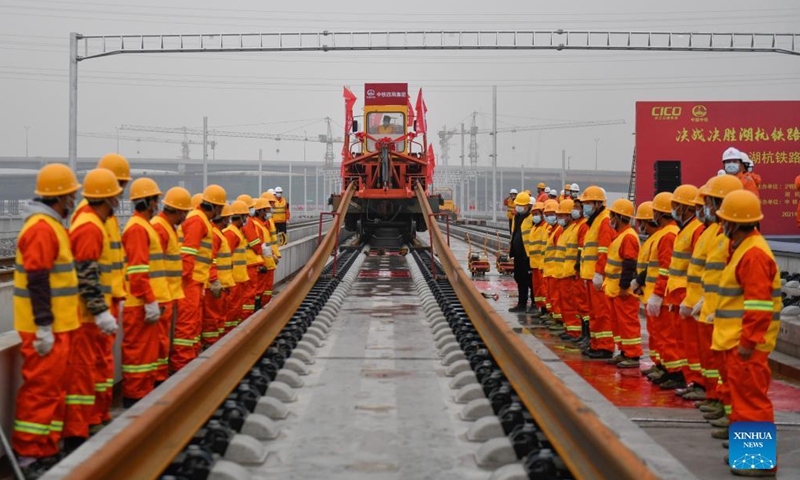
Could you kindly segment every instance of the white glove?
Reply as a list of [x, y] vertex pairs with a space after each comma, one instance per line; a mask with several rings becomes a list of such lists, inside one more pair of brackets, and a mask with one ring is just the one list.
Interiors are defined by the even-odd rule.
[[630, 285], [630, 288], [631, 292], [635, 292], [639, 287], [639, 285], [636, 279], [633, 279]]
[[702, 296], [701, 298], [692, 309], [691, 314], [691, 315], [695, 317], [699, 317], [704, 302], [704, 298]]
[[715, 322], [714, 321], [714, 313], [710, 314], [706, 317], [706, 322], [711, 323]]
[[271, 246], [270, 246], [265, 243], [266, 244], [262, 244], [262, 256], [265, 258], [272, 258], [273, 254]]
[[158, 321], [161, 315], [161, 311], [158, 303], [155, 301], [144, 306], [145, 310], [145, 322], [149, 324], [154, 323]]
[[36, 338], [33, 342], [34, 349], [41, 356], [45, 356], [50, 353], [54, 345], [55, 340], [51, 326], [39, 326], [35, 334]]
[[684, 304], [681, 304], [679, 310], [679, 315], [682, 317], [687, 317], [691, 316], [692, 312], [692, 308]]
[[595, 273], [592, 281], [594, 286], [596, 290], [600, 291], [603, 283], [603, 277], [600, 273]]
[[659, 315], [662, 306], [663, 298], [657, 295], [653, 294], [648, 300], [646, 306], [646, 311], [649, 316], [655, 317]]
[[223, 288], [223, 287], [221, 283], [218, 279], [216, 280], [215, 280], [209, 285], [209, 289], [214, 298], [220, 298]]
[[97, 326], [105, 335], [110, 335], [116, 332], [118, 325], [116, 320], [110, 312], [110, 310], [106, 310], [99, 314], [95, 316], [94, 319]]

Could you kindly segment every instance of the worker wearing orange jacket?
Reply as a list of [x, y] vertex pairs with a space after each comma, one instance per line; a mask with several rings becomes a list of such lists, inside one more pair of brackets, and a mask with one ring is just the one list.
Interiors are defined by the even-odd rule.
[[171, 301], [164, 263], [164, 254], [159, 236], [149, 222], [157, 212], [161, 192], [156, 182], [149, 178], [143, 177], [134, 181], [131, 186], [130, 198], [133, 204], [134, 212], [123, 230], [122, 243], [126, 258], [125, 266], [127, 294], [122, 316], [123, 338], [122, 346], [123, 406], [129, 408], [153, 389], [158, 366], [159, 344], [159, 324], [164, 311], [164, 306]]
[[537, 186], [537, 193], [536, 202], [539, 202], [544, 203], [547, 199], [548, 201], [549, 197], [546, 184], [542, 182], [540, 182]]
[[285, 235], [287, 231], [287, 224], [291, 217], [290, 206], [285, 197], [283, 197], [283, 188], [279, 186], [274, 189], [275, 198], [273, 208], [274, 221], [277, 232], [282, 233]]
[[105, 379], [100, 383], [102, 390], [96, 390], [98, 357], [105, 358], [104, 345], [107, 341], [106, 336], [114, 334], [117, 329], [117, 320], [111, 313], [111, 269], [113, 261], [109, 236], [105, 229], [104, 222], [119, 205], [118, 197], [122, 191], [113, 172], [106, 169], [96, 169], [87, 173], [84, 180], [83, 194], [88, 206], [73, 218], [69, 233], [78, 279], [80, 328], [74, 330], [68, 363], [65, 418], [63, 434], [65, 451], [70, 452], [76, 449], [89, 437], [96, 395], [105, 391]]
[[249, 281], [243, 295], [242, 322], [262, 307], [263, 287], [267, 270], [263, 253], [265, 241], [265, 230], [262, 223], [266, 215], [265, 207], [270, 203], [265, 198], [258, 198], [250, 201], [249, 208], [250, 215], [246, 223], [241, 230], [247, 243], [245, 252]]
[[518, 192], [517, 190], [512, 188], [509, 192], [508, 196], [503, 200], [503, 204], [506, 208], [506, 216], [508, 220], [508, 229], [510, 233], [512, 230], [513, 224], [513, 220], [516, 214], [515, 205], [514, 200]]
[[573, 267], [576, 273], [576, 281], [574, 282], [570, 297], [574, 299], [577, 312], [581, 320], [581, 333], [579, 337], [574, 340], [579, 348], [589, 347], [590, 339], [590, 330], [589, 326], [590, 312], [587, 282], [580, 277], [580, 259], [584, 247], [586, 234], [589, 228], [587, 221], [583, 214], [583, 207], [580, 198], [580, 191], [577, 184], [573, 184], [575, 189], [574, 192], [573, 207], [571, 215], [575, 226], [577, 246], [577, 259]]
[[533, 297], [532, 301], [533, 305], [529, 312], [533, 318], [539, 318], [543, 313], [545, 308], [546, 294], [546, 288], [544, 284], [542, 271], [544, 264], [544, 259], [545, 233], [549, 226], [544, 220], [543, 215], [544, 203], [535, 201], [531, 208], [531, 227], [527, 242], [529, 247], [528, 253], [531, 270], [531, 278], [533, 290]]
[[767, 394], [771, 378], [768, 356], [774, 350], [780, 325], [780, 313], [782, 309], [781, 280], [774, 256], [766, 241], [757, 228], [758, 222], [763, 219], [760, 200], [749, 191], [738, 190], [727, 194], [716, 214], [720, 218], [724, 235], [730, 240], [731, 257], [722, 274], [714, 319], [714, 327], [712, 349], [724, 353], [728, 375], [726, 379], [731, 396], [730, 422], [775, 422], [772, 404]]
[[[113, 398], [114, 374], [114, 346], [116, 334], [99, 337], [97, 341], [102, 343], [101, 348], [106, 352], [104, 357], [98, 356], [95, 370], [97, 377], [95, 388], [95, 401], [91, 424], [95, 425], [107, 423], [111, 421], [110, 410]], [[121, 229], [116, 215], [112, 213], [105, 221], [104, 225], [110, 240], [110, 255], [112, 259], [110, 275], [112, 283], [112, 295], [111, 314], [118, 319], [126, 296], [123, 266], [124, 262], [124, 254], [121, 243]], [[114, 153], [110, 153], [103, 156], [99, 161], [97, 167], [107, 169], [113, 172], [117, 179], [119, 186], [124, 190], [131, 179], [130, 164], [124, 156]], [[79, 203], [72, 217], [73, 221], [79, 213], [89, 208], [85, 199]]]
[[257, 217], [256, 226], [262, 230], [262, 237], [264, 242], [262, 246], [262, 254], [264, 258], [264, 265], [267, 271], [262, 278], [262, 282], [259, 287], [259, 292], [261, 292], [261, 305], [264, 306], [268, 304], [273, 295], [274, 279], [275, 271], [279, 262], [280, 258], [277, 233], [276, 225], [272, 219], [272, 212], [273, 204], [278, 200], [277, 196], [273, 199], [268, 197], [266, 204], [258, 204], [262, 207], [263, 213], [263, 217]]
[[724, 151], [722, 156], [723, 168], [727, 174], [735, 176], [742, 182], [744, 189], [750, 191], [758, 197], [759, 193], [758, 187], [752, 176], [747, 174], [747, 167], [744, 161], [744, 157], [741, 151], [733, 147], [730, 147]]
[[582, 351], [591, 358], [609, 359], [613, 357], [614, 343], [609, 302], [607, 296], [601, 291], [609, 247], [614, 237], [614, 232], [610, 225], [609, 213], [605, 205], [606, 198], [604, 190], [596, 186], [591, 186], [586, 189], [581, 197], [584, 215], [587, 219], [588, 228], [580, 260], [580, 277], [587, 281], [587, 288], [589, 292], [590, 310], [590, 348]]
[[682, 380], [682, 362], [674, 360], [679, 356], [675, 351], [677, 345], [674, 339], [669, 338], [671, 321], [671, 314], [663, 300], [666, 295], [669, 270], [676, 237], [679, 232], [679, 228], [672, 216], [672, 192], [661, 192], [653, 198], [653, 221], [658, 227], [658, 231], [654, 234], [655, 238], [650, 250], [644, 287], [644, 293], [645, 311], [647, 316], [648, 330], [654, 332], [657, 338], [658, 351], [661, 361], [658, 369], [653, 371], [646, 376], [657, 385], [671, 379]]
[[[582, 322], [571, 293], [575, 288], [575, 283], [579, 281], [575, 267], [578, 257], [578, 245], [577, 241], [578, 227], [572, 216], [572, 211], [574, 204], [573, 200], [566, 198], [560, 203], [557, 212], [557, 220], [559, 227], [565, 229], [557, 241], [558, 254], [560, 261], [556, 275], [559, 292], [559, 305], [563, 322], [563, 331], [561, 335], [562, 340], [576, 339], [580, 336], [582, 329]], [[551, 330], [559, 331], [554, 326]]]
[[167, 283], [171, 300], [162, 305], [164, 310], [159, 323], [159, 345], [157, 367], [154, 380], [156, 385], [166, 380], [169, 375], [169, 363], [170, 341], [172, 327], [177, 310], [178, 301], [184, 297], [182, 282], [182, 263], [179, 238], [177, 232], [180, 225], [192, 209], [191, 194], [185, 189], [181, 187], [174, 187], [166, 192], [163, 201], [163, 209], [158, 215], [152, 218], [150, 222], [157, 234], [164, 254], [164, 265]]
[[181, 247], [182, 265], [182, 284], [185, 297], [178, 302], [178, 312], [173, 341], [173, 352], [170, 359], [170, 366], [173, 371], [179, 370], [199, 355], [201, 344], [203, 293], [205, 284], [217, 280], [211, 276], [213, 237], [213, 230], [210, 220], [219, 215], [226, 200], [226, 192], [221, 186], [212, 184], [205, 188], [198, 206], [188, 214], [181, 227], [183, 242]]
[[204, 308], [202, 337], [205, 344], [212, 345], [225, 333], [225, 324], [227, 317], [230, 290], [235, 284], [233, 276], [232, 251], [223, 230], [227, 227], [232, 213], [230, 205], [226, 204], [223, 208], [221, 214], [212, 221], [214, 233], [214, 257], [212, 268], [216, 274], [220, 289], [215, 294], [214, 283], [210, 285], [204, 296]]
[[74, 173], [64, 164], [49, 164], [42, 168], [37, 176], [35, 192], [37, 196], [29, 205], [29, 213], [17, 239], [14, 278], [14, 327], [21, 339], [20, 352], [22, 359], [22, 384], [17, 393], [12, 439], [12, 447], [25, 476], [39, 476], [60, 460], [58, 444], [63, 426], [65, 381], [71, 341], [74, 331], [80, 327], [78, 312], [78, 281], [67, 230], [61, 225], [74, 207], [76, 193], [80, 187]]
[[[648, 263], [652, 253], [653, 245], [657, 245], [657, 241], [663, 233], [658, 235], [659, 227], [654, 221], [653, 201], [642, 202], [636, 209], [635, 216], [638, 234], [648, 237], [640, 248], [637, 263], [637, 276], [631, 283], [630, 289], [639, 299], [642, 303], [650, 295], [645, 293], [645, 288], [649, 286], [650, 292], [655, 288], [651, 281], [649, 284], [646, 280], [650, 267]], [[654, 328], [654, 321], [648, 315], [646, 325], [649, 339], [648, 352], [654, 365], [641, 371], [644, 376], [661, 369], [661, 359], [660, 355], [661, 345], [660, 332]], [[654, 267], [657, 273], [657, 260]]]
[[617, 235], [610, 245], [604, 273], [603, 291], [609, 299], [611, 307], [614, 337], [620, 353], [606, 362], [621, 368], [638, 368], [640, 358], [643, 353], [642, 348], [641, 328], [638, 315], [639, 307], [639, 300], [631, 291], [631, 284], [635, 278], [640, 247], [638, 235], [631, 225], [634, 214], [634, 204], [626, 199], [617, 199], [609, 209], [610, 215], [610, 225]]
[[564, 229], [557, 224], [557, 216], [558, 202], [555, 200], [548, 200], [544, 205], [543, 213], [545, 221], [549, 227], [545, 243], [544, 252], [544, 259], [543, 276], [546, 287], [546, 308], [550, 314], [550, 318], [544, 320], [544, 324], [549, 327], [561, 323], [562, 319], [559, 301], [559, 291], [555, 276], [561, 265], [559, 261], [558, 248], [557, 243]]
[[231, 212], [230, 223], [223, 231], [232, 251], [232, 272], [235, 285], [229, 290], [229, 300], [224, 327], [227, 332], [239, 325], [242, 320], [242, 306], [244, 299], [244, 292], [249, 281], [246, 252], [247, 242], [241, 230], [248, 215], [248, 208], [246, 202], [237, 200], [231, 204]]

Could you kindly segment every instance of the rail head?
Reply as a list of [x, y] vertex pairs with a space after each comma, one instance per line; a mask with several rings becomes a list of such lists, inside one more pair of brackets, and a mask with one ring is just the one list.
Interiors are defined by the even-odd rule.
[[167, 381], [162, 387], [167, 387], [165, 393], [154, 392], [153, 398], [147, 398], [127, 412], [47, 473], [44, 479], [63, 478], [73, 480], [116, 478], [156, 479], [190, 440], [200, 426], [209, 418], [252, 367], [285, 326], [319, 277], [336, 243], [341, 220], [345, 215], [354, 191], [348, 187], [343, 196], [336, 220], [312, 257], [283, 291], [265, 307], [220, 340], [207, 355], [203, 354]]
[[530, 350], [480, 294], [449, 249], [437, 222], [431, 220], [431, 211], [422, 188], [417, 185], [416, 192], [430, 231], [434, 249], [453, 288], [482, 339], [524, 404], [574, 475], [581, 480], [613, 479], [618, 480], [650, 480], [659, 477], [630, 449]]

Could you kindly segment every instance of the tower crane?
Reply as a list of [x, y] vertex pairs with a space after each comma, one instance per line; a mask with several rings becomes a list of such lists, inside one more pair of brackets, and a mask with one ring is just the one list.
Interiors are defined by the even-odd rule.
[[[202, 145], [201, 141], [190, 140], [186, 134], [182, 140], [159, 137], [144, 137], [128, 135], [120, 135], [119, 133], [103, 132], [79, 132], [78, 136], [82, 137], [108, 139], [122, 140], [138, 142], [157, 143], [164, 143], [181, 144], [181, 159], [187, 160], [190, 159], [190, 145]], [[209, 145], [212, 150], [215, 150], [217, 141], [210, 141]]]

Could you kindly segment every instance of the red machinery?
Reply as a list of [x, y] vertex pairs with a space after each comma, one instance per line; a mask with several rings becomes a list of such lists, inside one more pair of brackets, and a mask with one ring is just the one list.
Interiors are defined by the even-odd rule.
[[[420, 90], [415, 111], [407, 91], [407, 84], [367, 84], [365, 87], [364, 116], [364, 131], [358, 131], [358, 122], [353, 121], [353, 108], [356, 98], [348, 89], [344, 89], [346, 116], [341, 174], [343, 190], [351, 184], [356, 184], [356, 191], [345, 219], [345, 228], [363, 235], [370, 235], [376, 228], [385, 227], [399, 228], [404, 235], [412, 239], [416, 233], [428, 230], [414, 191], [415, 184], [421, 184], [429, 195], [429, 202], [434, 213], [439, 212], [440, 196], [430, 195], [435, 162], [432, 146], [427, 143], [426, 107]], [[333, 194], [333, 209], [337, 207], [342, 194]]]

